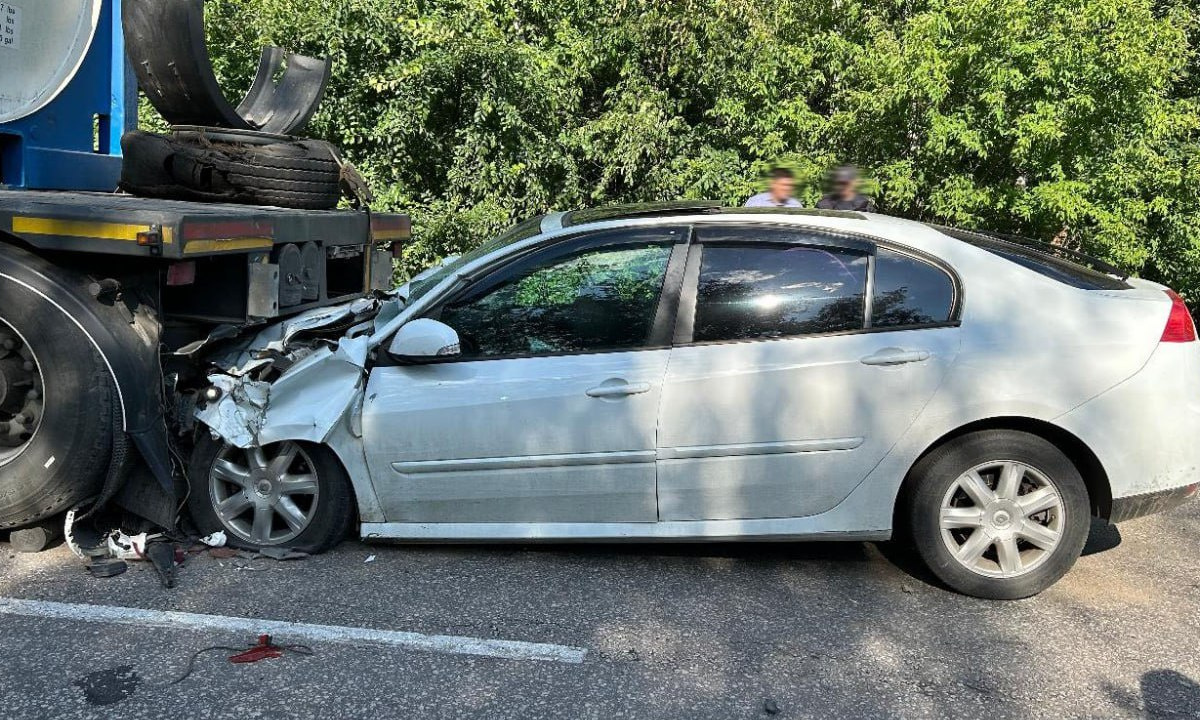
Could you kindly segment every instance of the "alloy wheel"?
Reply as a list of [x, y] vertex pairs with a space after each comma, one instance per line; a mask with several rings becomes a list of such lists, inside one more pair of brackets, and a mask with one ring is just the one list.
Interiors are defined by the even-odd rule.
[[1013, 461], [994, 461], [978, 465], [961, 474], [950, 486], [943, 498], [939, 514], [940, 533], [946, 547], [958, 563], [971, 571], [988, 577], [1011, 578], [1029, 573], [1049, 559], [1061, 541], [1066, 522], [1064, 502], [1057, 488], [1046, 474], [1024, 463]]
[[317, 510], [319, 499], [319, 482], [315, 467], [310, 457], [297, 442], [282, 442], [262, 447], [240, 449], [227, 444], [218, 454], [209, 473], [209, 492], [214, 511], [225, 529], [243, 541], [262, 546], [283, 544], [294, 540], [310, 525]]

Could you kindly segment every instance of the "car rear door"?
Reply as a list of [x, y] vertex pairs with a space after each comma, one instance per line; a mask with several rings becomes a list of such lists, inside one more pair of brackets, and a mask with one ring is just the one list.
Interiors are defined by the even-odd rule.
[[686, 249], [686, 227], [612, 230], [566, 240], [494, 270], [427, 314], [457, 329], [464, 354], [445, 362], [377, 367], [371, 372], [363, 414], [364, 443], [371, 476], [389, 522], [452, 523], [651, 522], [656, 520], [655, 455], [656, 423]]
[[664, 385], [658, 444], [659, 515], [662, 520], [689, 520], [800, 517], [825, 512], [841, 502], [884, 456], [934, 394], [957, 352], [959, 289], [953, 274], [931, 259], [886, 248], [857, 236], [837, 235], [799, 227], [713, 224], [697, 226], [686, 267], [675, 345]]

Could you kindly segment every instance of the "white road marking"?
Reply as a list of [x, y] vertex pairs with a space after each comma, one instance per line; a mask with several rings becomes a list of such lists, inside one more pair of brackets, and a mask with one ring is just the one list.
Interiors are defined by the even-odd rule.
[[0, 614], [173, 629], [237, 632], [255, 635], [264, 633], [274, 635], [278, 641], [290, 643], [299, 642], [355, 644], [365, 643], [442, 653], [474, 655], [520, 660], [552, 661], [577, 664], [582, 663], [587, 651], [583, 648], [541, 643], [426, 634], [355, 627], [314, 624], [170, 611], [7, 598], [0, 598]]
[[44, 465], [44, 469], [49, 469], [53, 465], [56, 460], [56, 456], [51, 456]]

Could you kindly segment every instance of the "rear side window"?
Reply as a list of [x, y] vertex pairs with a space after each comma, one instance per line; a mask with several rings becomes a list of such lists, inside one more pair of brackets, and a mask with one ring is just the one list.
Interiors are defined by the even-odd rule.
[[947, 273], [931, 264], [907, 255], [881, 247], [876, 254], [872, 306], [872, 328], [893, 328], [926, 325], [946, 322], [951, 319], [955, 297], [954, 283]]
[[862, 329], [864, 325], [864, 305], [867, 269], [867, 254], [840, 249], [804, 246], [762, 245], [758, 246], [706, 244], [703, 250], [697, 292], [693, 337], [695, 342], [775, 338]]
[[[1036, 247], [1006, 240], [980, 233], [938, 226], [932, 226], [941, 233], [988, 251], [1035, 272], [1070, 286], [1088, 290], [1122, 290], [1132, 288], [1120, 277], [1116, 277], [1108, 271], [1116, 271], [1097, 260], [1049, 245]], [[1096, 265], [1096, 269], [1059, 257], [1058, 254], [1069, 254], [1083, 261]]]

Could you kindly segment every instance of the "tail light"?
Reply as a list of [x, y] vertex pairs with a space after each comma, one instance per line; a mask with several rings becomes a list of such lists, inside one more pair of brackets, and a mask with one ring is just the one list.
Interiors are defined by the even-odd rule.
[[1171, 289], [1166, 291], [1172, 302], [1172, 307], [1160, 341], [1165, 342], [1191, 342], [1197, 340], [1196, 330], [1190, 312], [1181, 297]]

